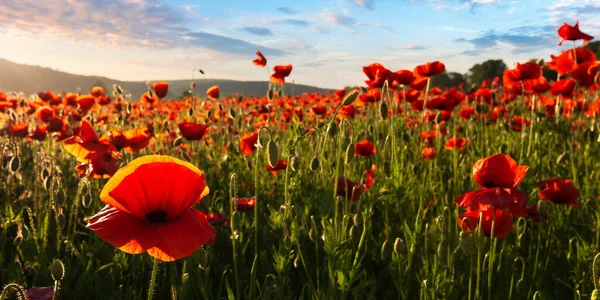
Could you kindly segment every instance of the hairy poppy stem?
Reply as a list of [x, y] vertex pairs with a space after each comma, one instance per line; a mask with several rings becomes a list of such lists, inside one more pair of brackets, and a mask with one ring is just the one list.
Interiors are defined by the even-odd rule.
[[156, 275], [158, 271], [158, 265], [159, 263], [157, 258], [154, 258], [153, 266], [149, 288], [148, 295], [148, 300], [152, 300], [153, 299], [154, 291], [156, 283]]

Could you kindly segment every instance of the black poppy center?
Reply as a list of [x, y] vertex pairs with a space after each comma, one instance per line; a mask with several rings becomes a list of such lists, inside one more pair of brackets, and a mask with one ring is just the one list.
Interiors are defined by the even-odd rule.
[[165, 211], [154, 211], [149, 213], [148, 213], [145, 215], [147, 220], [151, 222], [149, 223], [158, 223], [165, 222], [167, 217], [167, 212]]
[[497, 186], [496, 185], [494, 182], [490, 181], [489, 181], [484, 184], [485, 186], [485, 187], [489, 188], [493, 188]]

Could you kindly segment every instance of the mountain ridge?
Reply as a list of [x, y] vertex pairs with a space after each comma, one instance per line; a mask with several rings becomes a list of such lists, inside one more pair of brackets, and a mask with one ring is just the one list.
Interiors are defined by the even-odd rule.
[[[102, 76], [74, 74], [45, 67], [16, 63], [0, 57], [0, 91], [8, 92], [10, 91], [23, 92], [28, 95], [44, 91], [65, 92], [76, 92], [79, 87], [82, 93], [88, 93], [94, 85], [104, 87], [106, 93], [111, 93], [113, 84], [119, 85], [136, 100], [147, 90], [146, 81], [129, 81], [114, 79]], [[196, 87], [193, 92], [197, 95], [203, 95], [207, 88], [217, 84], [220, 89], [221, 95], [229, 95], [240, 94], [248, 96], [263, 96], [267, 93], [269, 82], [265, 81], [242, 81], [223, 79], [195, 79]], [[170, 83], [168, 97], [173, 98], [179, 98], [185, 91], [189, 90], [190, 79], [182, 79], [178, 80], [163, 80]], [[288, 82], [284, 88], [287, 95], [317, 92], [325, 92], [331, 89], [328, 89], [299, 84], [293, 84]]]

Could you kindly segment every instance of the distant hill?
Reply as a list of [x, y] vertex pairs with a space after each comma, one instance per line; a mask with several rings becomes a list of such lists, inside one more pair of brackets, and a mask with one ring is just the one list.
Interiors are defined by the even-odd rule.
[[[132, 94], [134, 100], [139, 99], [140, 95], [147, 91], [146, 83], [141, 81], [123, 81], [97, 76], [89, 76], [72, 74], [42, 67], [15, 63], [5, 59], [0, 58], [0, 91], [14, 91], [23, 92], [28, 95], [43, 91], [66, 92], [76, 92], [79, 87], [83, 93], [89, 92], [93, 86], [104, 86], [106, 93], [112, 93], [112, 84], [118, 84], [128, 93]], [[210, 87], [217, 84], [220, 88], [221, 95], [233, 95], [237, 93], [249, 96], [262, 96], [266, 94], [268, 87], [268, 81], [241, 81], [217, 79], [196, 79], [195, 94], [202, 95]], [[170, 85], [168, 97], [177, 98], [181, 96], [183, 92], [189, 89], [190, 79], [168, 81]], [[297, 95], [306, 92], [325, 92], [327, 89], [304, 85], [286, 83], [285, 88], [285, 93], [290, 96], [292, 92]]]

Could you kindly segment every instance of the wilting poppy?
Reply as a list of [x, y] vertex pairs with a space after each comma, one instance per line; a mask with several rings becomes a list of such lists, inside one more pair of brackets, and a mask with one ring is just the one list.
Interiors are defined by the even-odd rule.
[[[490, 210], [486, 211], [477, 211], [467, 212], [463, 215], [459, 217], [459, 226], [468, 232], [470, 232], [476, 229], [479, 223], [479, 215], [481, 214], [482, 219], [481, 224], [483, 225], [481, 229], [485, 236], [490, 237], [492, 233], [492, 224], [494, 224], [494, 237], [500, 239], [506, 238], [512, 230], [513, 226], [513, 219], [511, 215], [505, 211], [501, 210]], [[471, 221], [469, 222], [463, 222], [464, 217]]]
[[272, 74], [270, 78], [271, 82], [273, 82], [277, 84], [282, 85], [285, 83], [285, 77], [289, 76], [293, 68], [291, 64], [290, 65], [282, 66], [275, 66], [273, 69], [274, 73]]
[[263, 55], [258, 49], [256, 52], [256, 54], [258, 57], [257, 59], [253, 60], [254, 65], [260, 66], [263, 67], [267, 64], [267, 60], [266, 59]]
[[205, 181], [203, 172], [191, 164], [169, 156], [151, 155], [137, 158], [119, 170], [105, 185], [100, 196], [101, 201], [107, 204], [102, 210], [88, 220], [88, 228], [95, 231], [100, 238], [127, 253], [136, 254], [146, 252], [151, 256], [164, 261], [173, 261], [192, 254], [208, 242], [213, 242], [217, 231], [210, 225], [207, 215], [191, 207], [210, 193]]
[[258, 133], [254, 132], [255, 133], [250, 133], [245, 135], [241, 137], [240, 143], [240, 147], [242, 152], [244, 156], [250, 155], [256, 148], [256, 144], [258, 140]]
[[460, 150], [460, 151], [464, 150], [464, 149], [466, 145], [466, 138], [462, 137], [464, 138], [451, 137], [453, 138], [448, 139], [445, 145], [445, 149], [450, 150]]
[[337, 188], [336, 192], [338, 196], [343, 197], [352, 201], [355, 202], [359, 200], [362, 193], [364, 192], [365, 188], [365, 184], [356, 183], [348, 179], [343, 176], [339, 176], [337, 180]]
[[169, 86], [169, 83], [167, 82], [157, 82], [152, 84], [152, 88], [157, 96], [159, 98], [163, 98], [167, 95]]
[[220, 95], [220, 91], [219, 86], [215, 85], [207, 89], [206, 94], [208, 97], [214, 100], [214, 99], [218, 99]]
[[281, 170], [285, 170], [287, 166], [287, 161], [285, 160], [279, 160], [274, 167], [271, 167], [268, 163], [266, 167], [269, 172], [274, 176], [277, 176], [280, 169]]
[[516, 187], [521, 183], [529, 168], [528, 166], [521, 166], [509, 156], [504, 154], [497, 154], [478, 160], [473, 166], [472, 172], [475, 180], [480, 186], [489, 188], [494, 187], [502, 187], [507, 188]]
[[558, 30], [558, 35], [563, 39], [559, 44], [559, 46], [563, 44], [564, 41], [568, 40], [573, 41], [580, 40], [584, 40], [584, 43], [587, 44], [587, 42], [593, 39], [594, 37], [584, 33], [580, 31], [579, 26], [579, 22], [578, 20], [574, 26], [568, 25], [570, 24], [564, 23]]
[[559, 179], [555, 177], [549, 180], [539, 181], [537, 184], [541, 190], [538, 195], [541, 199], [547, 200], [556, 204], [566, 204], [572, 206], [578, 206], [577, 199], [580, 193], [578, 189], [572, 184], [571, 180], [567, 179]]
[[252, 196], [254, 197], [246, 198], [234, 198], [232, 199], [232, 203], [237, 211], [246, 211], [253, 210], [256, 204], [256, 197]]
[[188, 140], [200, 140], [205, 134], [209, 126], [208, 125], [185, 122], [187, 123], [182, 123], [178, 124], [179, 129], [183, 137]]
[[362, 156], [374, 156], [376, 152], [376, 150], [372, 142], [368, 140], [364, 140], [359, 142], [354, 145], [354, 149], [355, 155]]

